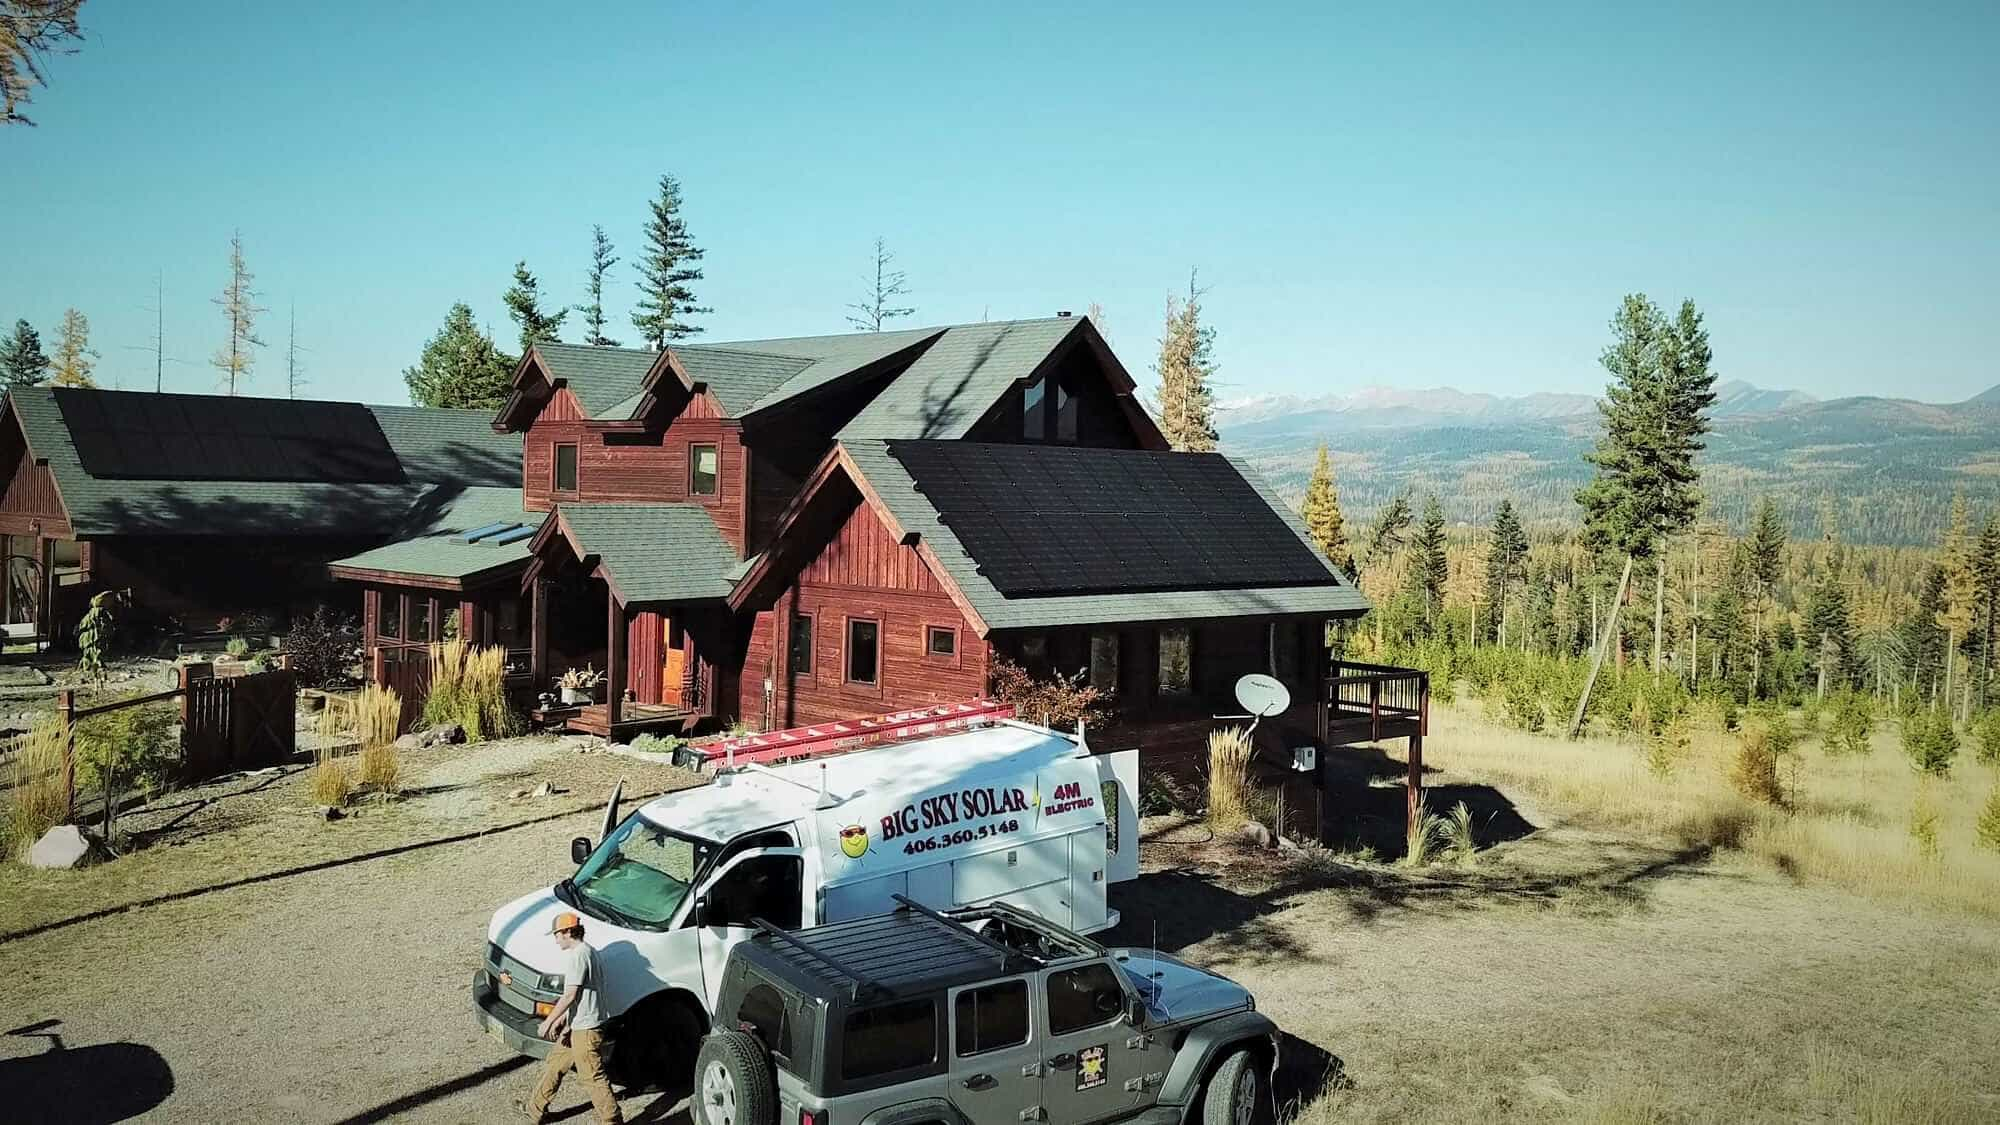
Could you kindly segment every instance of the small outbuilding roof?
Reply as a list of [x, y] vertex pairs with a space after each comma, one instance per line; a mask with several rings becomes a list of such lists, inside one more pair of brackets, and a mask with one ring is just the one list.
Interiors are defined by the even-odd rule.
[[437, 579], [439, 584], [454, 588], [476, 580], [498, 578], [525, 565], [531, 554], [529, 546], [547, 513], [524, 511], [519, 487], [473, 487], [448, 495], [441, 494], [420, 504], [395, 541], [329, 564], [336, 577], [360, 579], [385, 574], [410, 579]]
[[580, 560], [595, 559], [623, 604], [682, 602], [725, 598], [733, 587], [727, 576], [740, 562], [702, 505], [689, 503], [581, 504], [559, 505], [535, 539], [532, 549], [537, 553], [557, 534], [562, 535]]

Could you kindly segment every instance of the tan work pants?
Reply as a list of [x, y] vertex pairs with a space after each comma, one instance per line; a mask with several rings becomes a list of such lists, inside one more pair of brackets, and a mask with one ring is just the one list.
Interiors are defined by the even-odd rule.
[[605, 1040], [601, 1029], [572, 1030], [550, 1051], [529, 1107], [538, 1118], [545, 1114], [567, 1071], [574, 1068], [585, 1086], [599, 1125], [622, 1125], [623, 1119], [605, 1069]]

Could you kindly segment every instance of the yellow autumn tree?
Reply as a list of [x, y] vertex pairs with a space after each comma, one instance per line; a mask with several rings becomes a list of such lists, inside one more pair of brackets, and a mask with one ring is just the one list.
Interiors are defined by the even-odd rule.
[[93, 388], [97, 385], [91, 375], [99, 354], [89, 346], [89, 323], [86, 316], [73, 307], [65, 310], [57, 337], [55, 351], [49, 366], [50, 383], [56, 386]]

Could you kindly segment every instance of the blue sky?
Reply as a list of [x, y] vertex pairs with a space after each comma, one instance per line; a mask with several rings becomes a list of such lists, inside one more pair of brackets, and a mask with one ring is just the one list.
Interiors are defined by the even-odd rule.
[[0, 132], [0, 176], [8, 197], [0, 318], [27, 317], [50, 337], [66, 305], [91, 316], [103, 382], [151, 386], [154, 273], [164, 272], [169, 389], [213, 390], [228, 236], [239, 227], [268, 313], [254, 392], [282, 393], [286, 312], [295, 305], [313, 395], [403, 402], [401, 371], [460, 298], [511, 348], [501, 294], [518, 257], [562, 300], [580, 300], [591, 224], [602, 223], [621, 250], [612, 304], [625, 339], [643, 211], [661, 172], [679, 175], [705, 263], [708, 340], [839, 331], [878, 233], [909, 273], [918, 324], [1038, 315], [1101, 303], [1113, 345], [1145, 384], [1164, 301], [1199, 266], [1228, 395], [1450, 385], [1473, 391], [1597, 390], [1605, 321], [1624, 291], [1696, 300], [1708, 315], [1722, 375], [1767, 385], [1957, 401], [1996, 383], [1990, 294], [2000, 266], [2000, 68], [1991, 64], [2000, 7], [1668, 5], [931, 5], [360, 3], [329, 5], [87, 2], [82, 52], [55, 60], [29, 111], [40, 127]]

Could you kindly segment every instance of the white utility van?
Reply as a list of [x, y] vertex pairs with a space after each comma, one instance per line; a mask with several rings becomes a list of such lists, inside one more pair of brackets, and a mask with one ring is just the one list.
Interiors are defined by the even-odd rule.
[[724, 768], [712, 783], [653, 799], [619, 822], [615, 795], [606, 815], [603, 841], [572, 840], [573, 876], [502, 906], [491, 919], [484, 967], [474, 977], [473, 1000], [479, 1022], [518, 1052], [544, 1057], [551, 1045], [536, 1036], [537, 1024], [563, 991], [549, 925], [560, 911], [579, 914], [606, 975], [600, 994], [613, 1025], [622, 1070], [660, 1076], [691, 1059], [695, 1039], [706, 1030], [728, 951], [762, 920], [788, 930], [894, 910], [898, 893], [938, 909], [1003, 901], [1085, 934], [1115, 925], [1106, 887], [1137, 875], [1137, 752], [1093, 756], [1082, 737], [1007, 719], [970, 729], [779, 765]]

